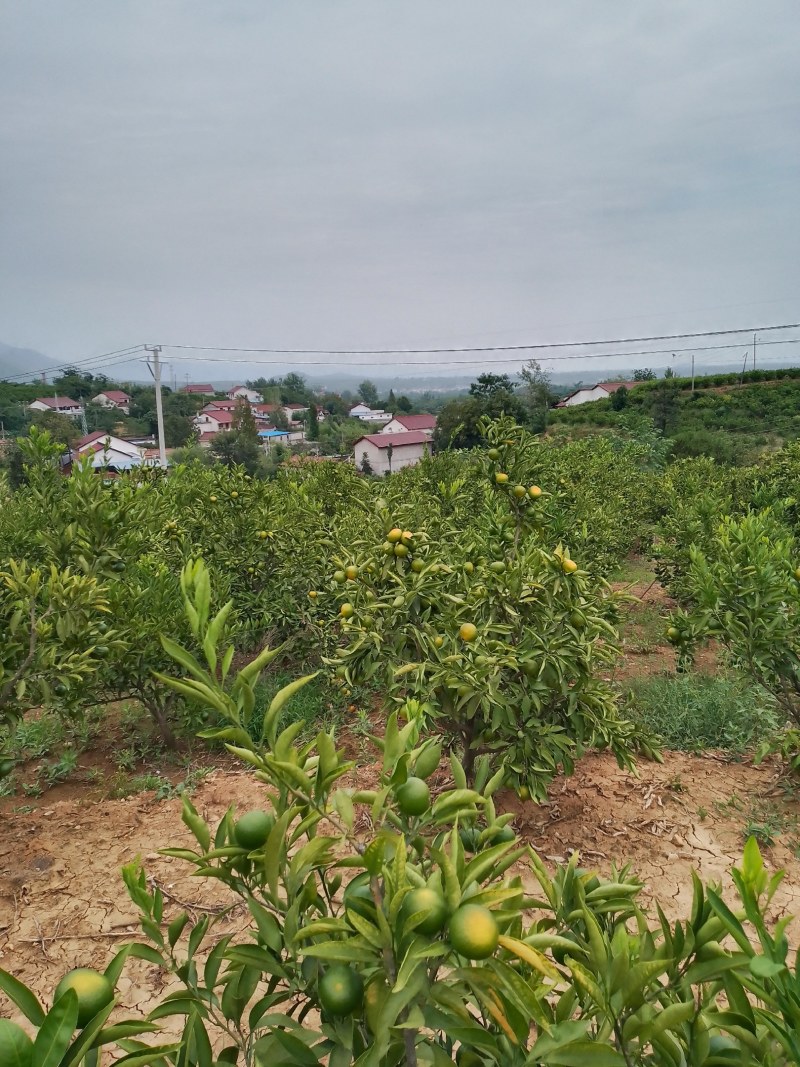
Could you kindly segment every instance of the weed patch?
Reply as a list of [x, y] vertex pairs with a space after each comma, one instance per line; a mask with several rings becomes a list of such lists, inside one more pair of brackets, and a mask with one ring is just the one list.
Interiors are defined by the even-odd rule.
[[664, 677], [651, 677], [635, 681], [632, 686], [630, 714], [645, 728], [658, 736], [666, 747], [680, 750], [693, 751], [716, 749], [740, 753], [750, 750], [781, 728], [781, 718], [767, 694], [737, 678], [689, 674]]

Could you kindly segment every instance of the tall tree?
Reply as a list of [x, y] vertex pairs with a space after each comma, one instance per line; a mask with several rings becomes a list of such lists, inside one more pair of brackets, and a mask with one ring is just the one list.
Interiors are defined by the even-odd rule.
[[537, 360], [533, 359], [525, 364], [519, 374], [521, 383], [520, 394], [528, 413], [528, 421], [530, 429], [536, 433], [543, 432], [547, 427], [549, 411], [554, 399], [549, 374], [543, 370]]
[[309, 441], [317, 441], [319, 438], [319, 425], [318, 410], [315, 403], [311, 402], [308, 410], [306, 419], [307, 425], [306, 436]]
[[281, 401], [285, 404], [296, 403], [300, 403], [304, 404], [309, 402], [311, 395], [304, 377], [298, 373], [291, 372], [284, 376], [280, 383], [280, 395]]
[[514, 384], [510, 376], [485, 373], [478, 377], [476, 381], [471, 384], [469, 389], [470, 395], [484, 400], [502, 394], [512, 395], [514, 391]]
[[633, 381], [640, 382], [653, 380], [657, 378], [655, 371], [649, 368], [641, 368], [639, 369], [635, 369], [633, 373]]
[[372, 408], [378, 406], [378, 392], [374, 383], [369, 380], [363, 380], [358, 387], [358, 395], [363, 403]]

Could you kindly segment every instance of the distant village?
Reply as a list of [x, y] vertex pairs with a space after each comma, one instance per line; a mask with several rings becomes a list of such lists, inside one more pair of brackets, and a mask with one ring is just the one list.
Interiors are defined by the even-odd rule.
[[[472, 397], [450, 400], [434, 398], [430, 411], [414, 411], [409, 398], [388, 396], [406, 410], [397, 411], [366, 400], [378, 398], [377, 389], [368, 382], [362, 383], [365, 397], [350, 405], [338, 394], [313, 395], [299, 375], [290, 375], [292, 388], [283, 395], [305, 394], [304, 400], [273, 399], [277, 388], [272, 380], [263, 392], [253, 383], [235, 385], [223, 393], [210, 383], [189, 383], [165, 397], [168, 405], [167, 462], [185, 459], [187, 450], [237, 462], [237, 452], [226, 447], [242, 434], [246, 418], [248, 432], [261, 453], [277, 462], [293, 456], [328, 457], [352, 462], [363, 474], [383, 476], [416, 464], [431, 452], [439, 419], [453, 405], [469, 403]], [[155, 414], [148, 409], [143, 420], [141, 411], [153, 402], [136, 397], [137, 387], [119, 388], [108, 385], [78, 400], [67, 395], [37, 396], [27, 403], [27, 409], [46, 425], [47, 416], [70, 420], [85, 432], [70, 437], [63, 464], [66, 473], [79, 459], [111, 476], [142, 466], [158, 466], [161, 462]], [[546, 390], [544, 406], [562, 408], [593, 402], [633, 388], [638, 381], [614, 381], [579, 387], [563, 397]], [[485, 374], [478, 379], [487, 396], [505, 396], [520, 404], [514, 385], [507, 376]], [[103, 425], [91, 430], [87, 415]], [[130, 431], [146, 424], [147, 432]], [[66, 374], [56, 384], [68, 381]]]

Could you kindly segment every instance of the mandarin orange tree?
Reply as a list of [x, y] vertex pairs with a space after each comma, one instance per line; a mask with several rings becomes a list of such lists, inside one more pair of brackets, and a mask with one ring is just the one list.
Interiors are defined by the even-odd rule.
[[557, 507], [541, 487], [524, 480], [537, 442], [509, 422], [485, 425], [487, 449], [474, 476], [483, 479], [485, 500], [478, 516], [467, 527], [449, 521], [440, 509], [430, 532], [423, 502], [416, 502], [417, 526], [405, 530], [385, 500], [378, 500], [369, 529], [333, 559], [334, 574], [313, 599], [309, 614], [328, 627], [338, 612], [341, 641], [328, 661], [342, 684], [378, 682], [399, 700], [412, 696], [422, 701], [433, 723], [457, 749], [469, 781], [478, 755], [490, 752], [505, 762], [506, 780], [524, 795], [542, 797], [549, 781], [560, 769], [571, 771], [576, 756], [587, 747], [611, 747], [622, 764], [630, 764], [634, 728], [618, 715], [614, 691], [601, 675], [616, 656], [616, 600], [605, 580], [594, 575], [586, 562], [573, 560], [566, 545], [551, 541], [552, 516]]

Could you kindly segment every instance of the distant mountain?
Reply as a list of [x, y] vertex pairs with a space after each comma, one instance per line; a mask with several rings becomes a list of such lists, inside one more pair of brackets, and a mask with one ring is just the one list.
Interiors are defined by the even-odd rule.
[[40, 370], [56, 366], [55, 362], [40, 352], [35, 350], [7, 345], [0, 342], [0, 378], [23, 375], [29, 380], [33, 379]]

